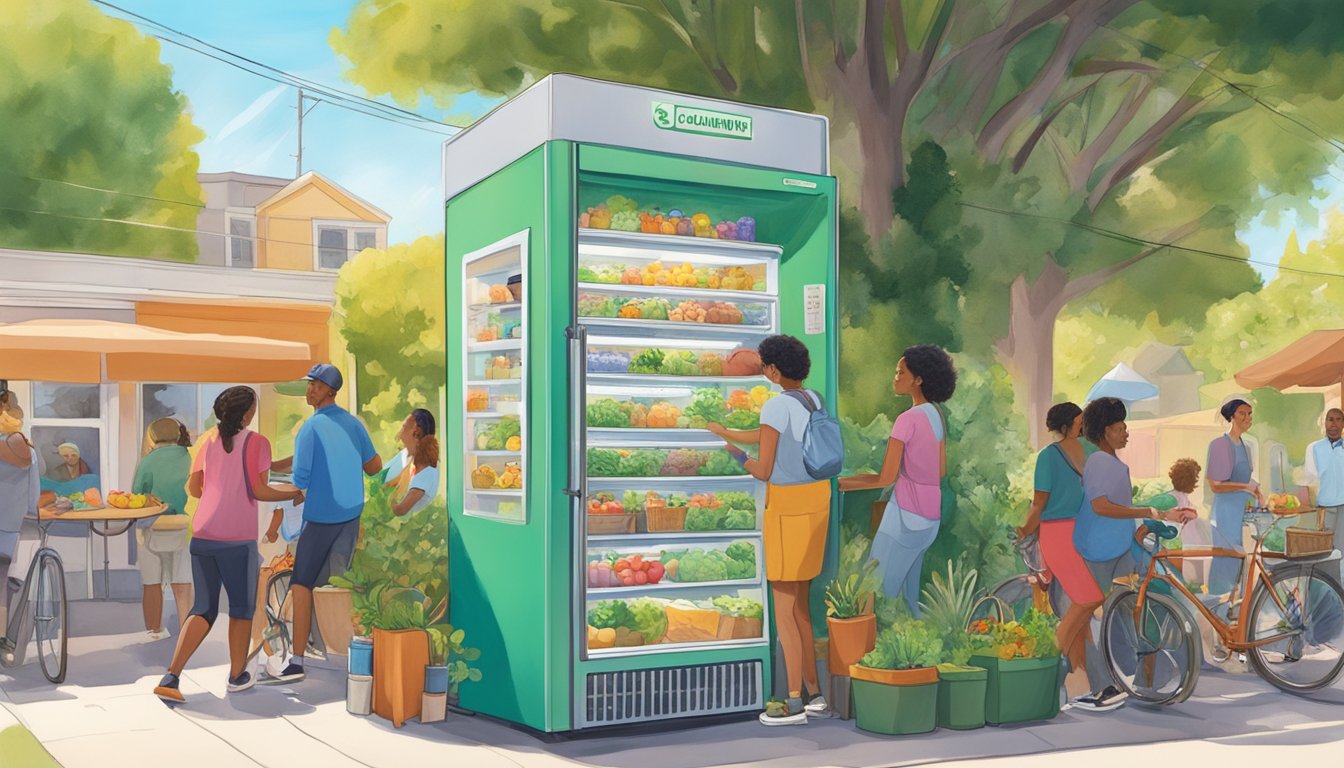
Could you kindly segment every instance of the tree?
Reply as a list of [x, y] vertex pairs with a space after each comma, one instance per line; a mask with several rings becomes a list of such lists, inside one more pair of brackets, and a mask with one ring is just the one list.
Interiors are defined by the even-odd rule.
[[358, 390], [364, 398], [360, 406], [378, 433], [389, 440], [412, 408], [423, 407], [436, 412], [445, 373], [445, 304], [444, 241], [442, 235], [422, 237], [409, 244], [397, 244], [385, 249], [365, 249], [341, 269], [336, 288], [339, 329], [358, 365]]
[[[0, 144], [0, 245], [13, 248], [67, 250], [191, 261], [199, 250], [194, 233], [196, 219], [203, 197], [196, 176], [200, 159], [191, 148], [205, 137], [188, 116], [186, 99], [172, 88], [171, 70], [159, 60], [159, 43], [140, 34], [131, 24], [105, 16], [85, 0], [0, 0], [0, 114], [6, 115], [4, 137]], [[143, 227], [110, 220], [143, 222]]]

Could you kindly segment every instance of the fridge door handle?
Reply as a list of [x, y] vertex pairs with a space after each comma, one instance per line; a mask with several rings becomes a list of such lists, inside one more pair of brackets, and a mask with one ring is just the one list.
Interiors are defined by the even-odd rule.
[[[564, 491], [565, 495], [581, 501], [586, 495], [587, 464], [586, 459], [586, 411], [585, 404], [587, 383], [586, 376], [587, 329], [585, 325], [577, 324], [566, 329], [566, 335], [569, 340], [571, 375], [570, 380], [578, 390], [570, 393], [571, 416], [570, 451], [570, 485]], [[578, 509], [583, 510], [580, 502]]]

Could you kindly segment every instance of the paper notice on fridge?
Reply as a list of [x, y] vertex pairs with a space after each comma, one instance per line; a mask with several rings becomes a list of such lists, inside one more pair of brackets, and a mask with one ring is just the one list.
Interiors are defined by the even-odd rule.
[[825, 284], [810, 284], [803, 287], [803, 303], [805, 323], [805, 334], [817, 334], [824, 333], [826, 329], [825, 317], [826, 311]]

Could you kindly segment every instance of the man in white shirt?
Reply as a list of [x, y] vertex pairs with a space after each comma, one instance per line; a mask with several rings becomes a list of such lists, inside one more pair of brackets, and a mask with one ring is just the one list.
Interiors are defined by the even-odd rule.
[[[1305, 479], [1307, 485], [1317, 485], [1316, 504], [1328, 511], [1327, 522], [1334, 528], [1334, 548], [1344, 550], [1344, 521], [1340, 514], [1344, 509], [1344, 410], [1333, 408], [1327, 411], [1325, 418], [1325, 438], [1312, 443], [1306, 448]], [[1341, 565], [1341, 577], [1344, 578], [1344, 561]]]

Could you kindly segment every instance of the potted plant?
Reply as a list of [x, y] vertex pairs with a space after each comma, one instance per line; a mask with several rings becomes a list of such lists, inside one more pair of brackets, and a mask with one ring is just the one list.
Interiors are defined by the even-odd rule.
[[372, 620], [373, 634], [373, 711], [399, 727], [408, 719], [421, 714], [426, 670], [430, 660], [428, 628], [437, 623], [446, 612], [446, 600], [431, 608], [428, 599], [418, 590], [380, 585], [375, 587], [379, 609]]
[[481, 679], [481, 672], [467, 663], [478, 659], [481, 652], [477, 649], [464, 647], [465, 633], [462, 629], [454, 629], [449, 623], [428, 627], [430, 663], [425, 669], [425, 678], [420, 719], [422, 723], [442, 721], [445, 717], [449, 696], [456, 700], [460, 683], [466, 681], [477, 681]]
[[966, 628], [980, 594], [977, 586], [978, 572], [972, 568], [961, 569], [948, 559], [945, 575], [936, 571], [931, 574], [931, 582], [923, 591], [920, 604], [925, 622], [931, 626], [943, 641], [943, 653], [938, 667], [939, 689], [936, 721], [939, 727], [961, 730], [983, 727], [985, 723], [985, 705], [988, 673], [984, 668], [968, 665], [971, 654], [971, 640]]
[[841, 567], [839, 574], [826, 587], [825, 596], [828, 636], [828, 669], [834, 674], [842, 674], [874, 648], [877, 634], [877, 623], [873, 608], [877, 582], [876, 572], [877, 560], [868, 560], [860, 564]]
[[938, 673], [935, 665], [939, 663], [944, 646], [932, 628], [920, 620], [909, 619], [897, 623], [879, 635], [875, 647], [850, 669], [856, 722], [859, 728], [871, 732], [893, 735], [924, 733], [935, 729], [938, 688]]
[[1021, 621], [1004, 622], [998, 619], [980, 619], [970, 626], [970, 641], [972, 652], [969, 663], [988, 670], [985, 718], [992, 725], [1054, 718], [1059, 710], [1060, 658], [1055, 639], [1057, 618], [1032, 608]]

